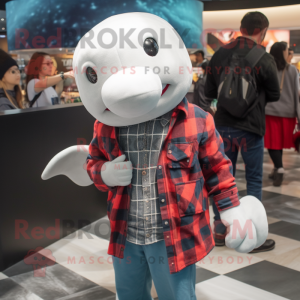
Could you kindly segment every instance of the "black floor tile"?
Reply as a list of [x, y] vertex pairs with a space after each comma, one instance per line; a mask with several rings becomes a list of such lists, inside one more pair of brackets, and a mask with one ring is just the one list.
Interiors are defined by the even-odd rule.
[[273, 192], [268, 191], [264, 191], [263, 189], [262, 194], [262, 201], [263, 203], [268, 200], [273, 199], [279, 196], [281, 196], [281, 194]]
[[300, 214], [299, 210], [297, 210], [290, 208], [286, 208], [286, 207], [284, 208], [278, 208], [271, 210], [267, 210], [267, 215], [270, 217], [272, 217], [286, 222], [295, 224], [300, 225]]
[[300, 290], [300, 272], [266, 261], [263, 261], [252, 265], [226, 274], [226, 276], [237, 280], [256, 287], [261, 289], [286, 298], [292, 300], [299, 300]]
[[215, 277], [219, 276], [219, 274], [215, 273], [205, 269], [198, 266], [196, 266], [196, 284]]
[[[266, 191], [262, 191], [262, 201], [264, 204], [266, 200], [272, 199], [278, 197], [283, 195], [277, 193]], [[239, 195], [242, 197], [246, 196], [247, 194], [247, 190], [241, 190], [243, 191], [239, 191]]]
[[90, 289], [97, 286], [96, 284], [68, 269], [63, 266], [58, 264], [46, 268], [46, 272], [44, 277], [35, 277], [33, 271], [25, 273], [11, 277], [11, 279], [28, 290], [34, 293], [40, 297], [45, 300], [54, 300], [58, 299], [80, 292]]
[[27, 300], [42, 300], [41, 298], [26, 289], [15, 282], [10, 278], [8, 278], [0, 280], [0, 299], [7, 300], [14, 300], [18, 299]]
[[[263, 198], [263, 200], [262, 200], [265, 207], [274, 208], [282, 208], [286, 206], [287, 207], [293, 207], [293, 204], [296, 205], [300, 203], [300, 198], [286, 195], [282, 194], [278, 194], [270, 192], [262, 191], [264, 192], [273, 194], [274, 196], [267, 198]], [[262, 194], [265, 195], [265, 193]]]
[[288, 238], [300, 241], [300, 225], [295, 224], [283, 221], [280, 221], [269, 225], [269, 232], [275, 234]]
[[241, 198], [247, 195], [247, 190], [241, 190], [243, 191], [238, 191], [240, 198]]

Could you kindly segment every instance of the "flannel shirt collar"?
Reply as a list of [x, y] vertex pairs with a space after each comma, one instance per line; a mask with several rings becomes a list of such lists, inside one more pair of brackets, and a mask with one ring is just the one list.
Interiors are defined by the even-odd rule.
[[177, 115], [179, 112], [179, 111], [183, 111], [184, 112], [186, 117], [188, 117], [188, 101], [185, 96], [183, 99], [177, 106], [174, 110], [174, 111]]

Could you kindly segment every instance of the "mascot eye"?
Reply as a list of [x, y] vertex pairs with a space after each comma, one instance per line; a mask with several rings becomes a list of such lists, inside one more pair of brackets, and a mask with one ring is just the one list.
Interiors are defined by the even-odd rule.
[[91, 83], [95, 84], [97, 81], [97, 75], [94, 69], [90, 67], [89, 66], [86, 70], [86, 74], [87, 78]]
[[156, 56], [158, 52], [159, 48], [157, 42], [152, 38], [147, 38], [144, 42], [143, 47], [145, 52], [150, 56]]

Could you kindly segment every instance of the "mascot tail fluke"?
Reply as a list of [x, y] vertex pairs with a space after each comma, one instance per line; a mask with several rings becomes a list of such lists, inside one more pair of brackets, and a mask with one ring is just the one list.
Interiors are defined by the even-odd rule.
[[82, 145], [78, 146], [73, 146], [66, 149], [60, 152], [52, 158], [44, 170], [41, 177], [44, 181], [58, 175], [64, 175], [68, 177], [75, 183], [80, 186], [87, 186], [93, 184], [86, 170], [86, 160], [89, 153], [88, 150], [89, 145]]

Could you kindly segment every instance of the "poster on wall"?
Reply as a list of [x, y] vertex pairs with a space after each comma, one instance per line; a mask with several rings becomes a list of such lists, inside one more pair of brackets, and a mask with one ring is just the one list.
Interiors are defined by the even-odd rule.
[[[208, 32], [206, 38], [206, 49], [207, 55], [212, 56], [218, 49], [224, 45], [225, 45], [236, 39], [237, 37], [241, 36], [241, 32], [239, 31], [222, 31], [218, 32]], [[268, 30], [265, 38], [262, 45], [265, 47], [267, 52], [270, 52], [270, 49], [275, 42], [278, 42], [283, 41], [288, 43], [289, 45], [290, 41], [290, 30]]]

